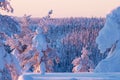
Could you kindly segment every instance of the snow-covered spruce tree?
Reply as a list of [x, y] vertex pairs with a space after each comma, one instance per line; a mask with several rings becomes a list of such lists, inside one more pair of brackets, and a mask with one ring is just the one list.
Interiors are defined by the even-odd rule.
[[[46, 36], [45, 38], [44, 33], [40, 33], [40, 34], [38, 33], [42, 30], [38, 29], [40, 28], [40, 26], [36, 26], [32, 23], [30, 23], [30, 17], [28, 16], [24, 16], [20, 23], [21, 23], [21, 29], [22, 27], [21, 31], [22, 30], [20, 34], [16, 34], [11, 38], [7, 39], [6, 45], [7, 43], [11, 48], [12, 50], [13, 48], [12, 54], [14, 54], [19, 61], [22, 68], [23, 72], [29, 72], [27, 71], [38, 73], [42, 71], [41, 68], [44, 65], [46, 69], [46, 71], [44, 68], [44, 71], [50, 72], [53, 71], [53, 65], [54, 64], [51, 64], [50, 65], [50, 60], [51, 58], [51, 63], [54, 63], [52, 62], [56, 59], [58, 62], [59, 60], [57, 55], [51, 56], [54, 54], [56, 54], [56, 52], [52, 53], [49, 52], [54, 51], [56, 50], [52, 50], [53, 49], [48, 46], [48, 43], [46, 41]], [[34, 32], [36, 28], [37, 28], [36, 32]], [[48, 48], [52, 49], [50, 50], [48, 50]], [[8, 42], [11, 41], [11, 43]], [[50, 69], [51, 67], [52, 69]]]
[[[11, 38], [7, 39], [6, 45], [7, 43], [13, 51], [12, 50], [12, 54], [14, 54], [19, 61], [20, 65], [21, 65], [22, 69], [23, 72], [32, 71], [30, 70], [33, 66], [34, 65], [36, 64], [36, 60], [33, 58], [35, 57], [34, 52], [32, 48], [32, 39], [34, 35], [34, 31], [33, 33], [29, 28], [29, 16], [26, 16], [26, 15], [22, 18], [21, 23], [21, 32], [18, 36], [18, 34], [16, 34]], [[12, 41], [11, 42], [11, 43], [8, 42]]]
[[7, 39], [9, 38], [7, 37], [11, 37], [13, 34], [21, 32], [20, 31], [20, 27], [18, 23], [8, 16], [4, 16], [0, 15], [0, 80], [17, 80], [19, 75], [21, 74], [21, 69], [19, 63], [15, 57], [16, 56], [12, 55], [10, 50], [8, 46], [5, 44]]
[[75, 58], [72, 62], [73, 66], [74, 66], [72, 71], [75, 73], [78, 72], [89, 72], [93, 71], [94, 67], [94, 66], [93, 62], [89, 59], [89, 53], [87, 49], [85, 48], [87, 47], [83, 47], [82, 52], [81, 50], [82, 54], [81, 57]]

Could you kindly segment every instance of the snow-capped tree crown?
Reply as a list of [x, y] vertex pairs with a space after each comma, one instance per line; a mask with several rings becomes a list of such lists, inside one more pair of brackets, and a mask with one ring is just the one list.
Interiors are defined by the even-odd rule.
[[99, 36], [97, 37], [96, 42], [98, 45], [98, 47], [101, 51], [103, 54], [105, 52], [107, 48], [111, 48], [114, 43], [119, 40], [120, 40], [120, 7], [118, 7], [118, 8], [114, 10], [109, 14], [107, 15], [106, 22], [104, 26], [99, 33]]

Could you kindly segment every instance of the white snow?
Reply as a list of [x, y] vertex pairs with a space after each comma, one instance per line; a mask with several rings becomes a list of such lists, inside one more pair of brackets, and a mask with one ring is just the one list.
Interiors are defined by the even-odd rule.
[[22, 75], [21, 75], [18, 80], [119, 80], [120, 79], [120, 75], [119, 77], [120, 73], [47, 73], [44, 75], [32, 73], [27, 73]]

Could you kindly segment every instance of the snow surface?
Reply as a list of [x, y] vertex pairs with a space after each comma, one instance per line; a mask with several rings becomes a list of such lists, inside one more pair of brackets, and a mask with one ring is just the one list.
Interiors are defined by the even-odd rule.
[[107, 55], [110, 56], [106, 58], [100, 62], [97, 66], [95, 70], [95, 72], [120, 72], [120, 7], [118, 7], [118, 8], [114, 10], [107, 16], [105, 25], [101, 31], [99, 32], [99, 36], [97, 37], [96, 42], [98, 45], [98, 47], [103, 54], [105, 52], [107, 48], [111, 48], [114, 44], [116, 46], [112, 53]]
[[119, 80], [120, 78], [120, 73], [47, 73], [44, 75], [32, 73], [27, 73], [22, 75], [21, 75], [18, 80]]

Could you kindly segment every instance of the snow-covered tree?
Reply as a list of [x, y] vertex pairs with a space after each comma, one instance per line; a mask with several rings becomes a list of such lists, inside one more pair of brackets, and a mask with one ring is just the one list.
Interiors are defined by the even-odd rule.
[[11, 50], [12, 50], [12, 54], [17, 58], [22, 69], [22, 72], [30, 72], [28, 71], [38, 73], [40, 72], [44, 74], [44, 72], [51, 72], [53, 71], [54, 61], [54, 60], [59, 61], [59, 59], [57, 55], [57, 51], [51, 48], [50, 47], [46, 40], [46, 38], [41, 27], [39, 26], [35, 26], [35, 29], [31, 28], [32, 24], [30, 21], [31, 20], [30, 17], [26, 16], [24, 16], [21, 21], [20, 24], [21, 22], [21, 33], [19, 34], [15, 34], [11, 37], [8, 37], [6, 43], [6, 45], [9, 45]]
[[5, 11], [13, 13], [14, 10], [10, 4], [11, 3], [7, 0], [0, 0], [0, 8]]
[[[28, 59], [32, 57], [30, 56], [33, 54], [30, 52], [32, 52], [31, 46], [32, 42], [33, 41], [31, 41], [34, 34], [35, 33], [31, 33], [33, 32], [29, 30], [30, 29], [26, 27], [28, 27], [27, 24], [29, 23], [25, 22], [26, 18], [25, 18], [22, 20], [26, 23], [23, 23], [26, 25], [22, 26], [24, 25], [21, 25], [21, 33], [19, 34], [15, 34], [11, 37], [8, 38], [6, 42], [6, 44], [10, 46], [11, 50], [13, 50], [12, 53], [15, 57], [16, 55], [16, 57], [19, 61], [20, 64], [23, 70], [24, 64], [22, 63], [25, 63], [25, 59]], [[28, 54], [31, 53], [30, 55]]]
[[38, 69], [37, 73], [38, 72], [40, 71], [43, 75], [46, 71], [48, 72], [52, 72], [53, 70], [53, 63], [54, 65], [53, 61], [54, 59], [58, 59], [58, 57], [56, 51], [51, 49], [47, 42], [46, 43], [46, 39], [44, 35], [43, 36], [43, 32], [41, 28], [37, 28], [36, 32], [37, 34], [38, 35], [34, 36], [32, 42], [33, 40], [33, 49], [37, 50], [36, 51], [36, 54], [38, 54], [38, 63], [41, 64], [37, 66], [40, 67], [39, 69], [36, 67]]
[[82, 53], [81, 57], [75, 58], [72, 62], [73, 66], [74, 66], [72, 71], [75, 72], [89, 72], [93, 71], [94, 67], [94, 66], [93, 62], [89, 59], [89, 54], [88, 50], [84, 47], [83, 46]]
[[[32, 47], [33, 45], [33, 49], [37, 52], [34, 52], [37, 54], [36, 58], [37, 56], [37, 60], [38, 66], [37, 65], [36, 67], [38, 70], [34, 71], [37, 72], [41, 72], [43, 75], [45, 73], [46, 69], [45, 63], [42, 61], [41, 61], [43, 56], [44, 56], [43, 52], [41, 51], [45, 51], [47, 48], [47, 44], [45, 39], [45, 35], [44, 37], [43, 32], [41, 28], [37, 28], [36, 31], [36, 36], [34, 36], [32, 42], [33, 42]], [[37, 66], [38, 67], [40, 67], [38, 69]]]
[[47, 19], [51, 18], [52, 13], [53, 15], [53, 10], [50, 10], [47, 15], [48, 16], [43, 17], [43, 19]]
[[[7, 39], [15, 33], [19, 33], [20, 30], [17, 29], [20, 29], [18, 24], [15, 23], [18, 23], [11, 18], [7, 16], [4, 16], [0, 15], [0, 80], [17, 80], [19, 75], [21, 74], [21, 68], [18, 61], [15, 56], [11, 54], [11, 51], [6, 44]], [[9, 20], [9, 24], [8, 22]]]
[[109, 48], [111, 48], [110, 52], [109, 52], [107, 57], [100, 62], [95, 69], [95, 72], [120, 72], [120, 67], [119, 69], [120, 65], [120, 62], [119, 64], [120, 58], [120, 7], [118, 7], [118, 8], [114, 10], [109, 14], [107, 15], [106, 20], [105, 26], [103, 27], [99, 33], [98, 38], [97, 36], [96, 42], [98, 45], [99, 50], [100, 48], [101, 53], [107, 52], [105, 51]]

